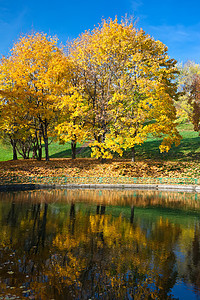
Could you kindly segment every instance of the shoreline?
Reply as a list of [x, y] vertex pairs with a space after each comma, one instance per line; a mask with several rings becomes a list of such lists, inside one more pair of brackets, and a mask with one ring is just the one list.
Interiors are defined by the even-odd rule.
[[95, 189], [99, 190], [103, 189], [114, 190], [112, 189], [119, 190], [148, 190], [176, 192], [181, 192], [200, 193], [200, 186], [198, 185], [183, 185], [173, 184], [169, 185], [165, 184], [9, 184], [5, 185], [0, 185], [0, 192], [19, 191], [35, 190], [50, 189]]

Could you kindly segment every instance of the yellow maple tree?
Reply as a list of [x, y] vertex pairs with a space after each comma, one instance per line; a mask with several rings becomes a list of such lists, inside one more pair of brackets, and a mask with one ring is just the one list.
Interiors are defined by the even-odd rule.
[[154, 135], [163, 137], [163, 141], [160, 147], [160, 151], [168, 151], [173, 141], [177, 145], [181, 139], [176, 129], [176, 111], [172, 100], [176, 97], [176, 86], [173, 81], [177, 72], [176, 61], [170, 58], [167, 54], [167, 47], [159, 41], [156, 41], [142, 30], [138, 30], [134, 27], [133, 23], [123, 19], [120, 24], [116, 18], [114, 21], [111, 19], [103, 21], [99, 27], [95, 27], [93, 31], [88, 30], [72, 43], [69, 53], [69, 58], [79, 66], [79, 84], [77, 88], [74, 85], [74, 90], [78, 91], [80, 98], [85, 100], [87, 104], [87, 114], [85, 121], [90, 128], [90, 138], [93, 138], [91, 145], [93, 151], [92, 155], [98, 158], [111, 158], [113, 152], [118, 152], [121, 156], [124, 150], [128, 148], [134, 149], [135, 144], [140, 144], [144, 142], [150, 133]]
[[[59, 114], [58, 103], [63, 94], [63, 87], [67, 74], [66, 70], [67, 66], [66, 59], [61, 48], [59, 50], [57, 38], [52, 38], [42, 33], [31, 33], [33, 34], [23, 36], [15, 43], [8, 58], [3, 58], [1, 62], [0, 71], [0, 82], [1, 105], [4, 120], [9, 120], [5, 126], [16, 126], [18, 130], [26, 125], [33, 128], [37, 127], [43, 137], [45, 148], [45, 154], [46, 160], [49, 160], [48, 145], [48, 140], [49, 134], [52, 130], [58, 119]], [[11, 120], [9, 111], [13, 112], [11, 115], [16, 114]], [[1, 127], [4, 128], [4, 122]]]

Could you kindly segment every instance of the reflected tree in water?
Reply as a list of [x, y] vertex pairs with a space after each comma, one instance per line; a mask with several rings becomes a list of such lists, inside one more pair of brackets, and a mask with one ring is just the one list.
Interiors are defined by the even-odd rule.
[[198, 295], [196, 296], [200, 297], [200, 222], [196, 224], [192, 243], [189, 246], [189, 248], [186, 254], [185, 271], [183, 275], [184, 281], [188, 283], [188, 281], [192, 283], [194, 287], [194, 292]]
[[[93, 206], [78, 204], [73, 201], [60, 207], [53, 204], [39, 203], [22, 205], [19, 203], [9, 204], [1, 218], [4, 225], [0, 228], [2, 238], [0, 242], [0, 262], [3, 267], [1, 271], [1, 288], [4, 294], [9, 293], [15, 295], [47, 299], [87, 299], [91, 298], [114, 299], [173, 299], [171, 291], [177, 279], [176, 258], [174, 251], [183, 231], [180, 225], [171, 223], [167, 218], [159, 218], [155, 219], [139, 217], [134, 205], [128, 207], [128, 216], [126, 217], [108, 214], [109, 207], [102, 203]], [[197, 226], [193, 242], [189, 246], [190, 252], [187, 252], [188, 258], [192, 263], [191, 278], [198, 287], [197, 281], [199, 262], [199, 226]], [[8, 286], [16, 289], [6, 288]]]

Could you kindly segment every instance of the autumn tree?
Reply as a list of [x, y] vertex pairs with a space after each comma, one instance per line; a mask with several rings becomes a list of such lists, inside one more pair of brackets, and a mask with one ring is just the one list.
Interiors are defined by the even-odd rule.
[[[8, 143], [10, 143], [12, 147], [12, 152], [13, 160], [17, 160], [17, 131], [18, 131], [15, 126], [16, 124], [15, 119], [17, 118], [11, 114], [9, 114], [9, 110], [8, 109], [5, 114], [5, 110], [5, 106], [1, 105], [0, 120], [0, 126], [1, 140], [6, 143], [8, 140]], [[7, 115], [9, 116], [7, 119]]]
[[186, 120], [190, 121], [193, 125], [195, 131], [200, 131], [200, 65], [195, 63], [189, 60], [186, 64], [182, 65], [179, 66], [180, 75], [179, 75], [178, 79], [179, 89], [180, 95], [179, 100], [176, 104], [180, 112], [180, 116], [184, 114]]
[[191, 88], [191, 96], [189, 99], [189, 103], [191, 104], [192, 108], [192, 121], [194, 128], [194, 130], [200, 133], [200, 74], [196, 74], [193, 79], [193, 82]]
[[13, 160], [17, 160], [17, 152], [25, 159], [29, 158], [30, 152], [33, 148], [34, 151], [34, 146], [36, 142], [36, 137], [34, 129], [29, 125], [31, 125], [30, 120], [27, 120], [26, 115], [21, 110], [17, 104], [14, 100], [12, 104], [9, 100], [5, 100], [1, 107], [0, 129], [1, 135], [1, 140], [6, 144], [10, 143], [12, 147], [13, 151]]
[[128, 148], [134, 149], [134, 145], [143, 143], [147, 137], [149, 133], [158, 136], [163, 136], [163, 141], [160, 147], [160, 151], [168, 151], [172, 143], [179, 143], [180, 137], [176, 129], [176, 112], [173, 104], [173, 100], [176, 96], [176, 86], [173, 82], [177, 71], [176, 66], [176, 61], [168, 58], [167, 51], [167, 47], [159, 41], [156, 41], [142, 30], [138, 30], [134, 27], [132, 22], [122, 21], [120, 24], [117, 19], [113, 20], [109, 19], [108, 21], [104, 21], [99, 27], [95, 27], [93, 31], [87, 31], [74, 41], [70, 49], [69, 56], [79, 67], [80, 78], [78, 87], [74, 87], [74, 91], [78, 92], [81, 99], [84, 99], [87, 104], [87, 114], [84, 118], [84, 123], [90, 127], [90, 137], [95, 141], [91, 144], [93, 152], [93, 156], [105, 158], [111, 158], [113, 152], [118, 152], [121, 156], [124, 150]]
[[65, 83], [65, 87], [63, 91], [63, 96], [59, 106], [61, 111], [59, 123], [55, 128], [56, 132], [61, 143], [71, 141], [72, 159], [76, 159], [76, 148], [77, 142], [82, 143], [91, 136], [90, 127], [87, 121], [89, 112], [88, 106], [88, 102], [86, 98], [82, 96], [81, 75], [81, 71], [77, 63], [68, 56], [66, 61], [68, 66], [67, 70], [68, 74], [68, 78]]
[[[40, 33], [33, 34], [22, 36], [17, 43], [15, 43], [11, 51], [11, 55], [7, 58], [3, 58], [1, 64], [1, 97], [3, 108], [5, 110], [5, 114], [10, 110], [12, 110], [14, 115], [16, 111], [20, 113], [20, 118], [10, 123], [15, 126], [24, 126], [24, 122], [28, 122], [28, 125], [33, 127], [34, 129], [37, 124], [37, 131], [41, 132], [45, 146], [45, 154], [46, 160], [49, 160], [48, 143], [49, 135], [53, 135], [53, 129], [58, 119], [59, 111], [57, 104], [62, 96], [63, 90], [63, 83], [64, 79], [67, 74], [66, 70], [65, 57], [62, 52], [58, 47], [57, 42], [57, 38], [48, 37], [44, 34]], [[9, 120], [9, 116], [7, 113], [7, 117]]]

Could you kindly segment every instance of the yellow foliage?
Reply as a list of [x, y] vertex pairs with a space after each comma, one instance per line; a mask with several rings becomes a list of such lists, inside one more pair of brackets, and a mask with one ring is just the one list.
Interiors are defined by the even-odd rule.
[[149, 133], [159, 136], [163, 136], [164, 140], [160, 151], [168, 151], [174, 141], [177, 143], [180, 138], [176, 129], [176, 111], [173, 102], [177, 92], [174, 81], [177, 72], [176, 61], [168, 57], [167, 48], [162, 42], [156, 41], [142, 30], [136, 29], [132, 22], [122, 20], [120, 24], [117, 19], [105, 20], [91, 31], [86, 31], [78, 38], [68, 45], [68, 54], [64, 55], [62, 50], [57, 47], [57, 38], [49, 38], [44, 34], [38, 33], [24, 36], [14, 45], [9, 58], [3, 58], [0, 70], [0, 84], [1, 106], [3, 105], [3, 122], [1, 122], [0, 127], [15, 132], [25, 124], [30, 125], [30, 120], [38, 119], [41, 126], [46, 126], [45, 131], [52, 129], [52, 135], [55, 128], [60, 140], [64, 142], [68, 141], [81, 142], [85, 139], [94, 140], [92, 144], [92, 156], [99, 158], [112, 158], [114, 151], [122, 156], [124, 149], [130, 148], [145, 141]]
[[[75, 90], [80, 92], [79, 98], [87, 104], [87, 115], [82, 116], [89, 127], [90, 135], [95, 141], [92, 145], [92, 156], [99, 158], [111, 158], [113, 152], [118, 152], [121, 156], [124, 149], [132, 147], [136, 144], [141, 144], [146, 139], [152, 128], [154, 135], [171, 136], [167, 139], [168, 143], [165, 151], [170, 147], [174, 140], [181, 138], [175, 130], [176, 111], [173, 105], [173, 98], [176, 94], [176, 85], [172, 82], [175, 78], [177, 70], [175, 65], [176, 61], [168, 58], [167, 51], [167, 47], [159, 41], [156, 41], [142, 30], [137, 30], [132, 23], [124, 22], [119, 23], [117, 18], [114, 20], [110, 19], [102, 23], [99, 27], [95, 27], [93, 31], [87, 31], [72, 43], [70, 50], [70, 59], [76, 64], [79, 71], [79, 81], [73, 92], [75, 96]], [[173, 135], [170, 133], [173, 129]]]
[[8, 58], [3, 57], [0, 67], [0, 90], [2, 111], [0, 128], [10, 134], [14, 134], [23, 139], [26, 129], [35, 128], [36, 123], [44, 127], [44, 136], [48, 137], [49, 132], [57, 121], [60, 111], [58, 104], [62, 98], [68, 74], [66, 71], [69, 64], [61, 49], [57, 47], [57, 37], [51, 38], [44, 34], [40, 33], [33, 33], [33, 34], [22, 36], [14, 45]]

